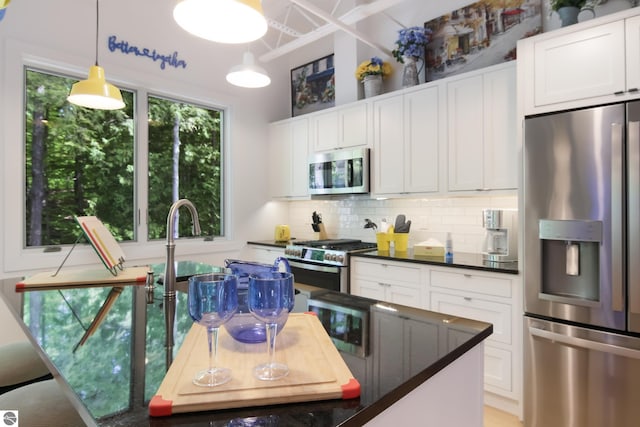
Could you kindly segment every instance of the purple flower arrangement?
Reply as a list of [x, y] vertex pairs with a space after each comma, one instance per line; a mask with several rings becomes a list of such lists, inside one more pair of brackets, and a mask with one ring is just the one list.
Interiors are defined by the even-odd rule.
[[396, 42], [396, 48], [392, 52], [395, 59], [400, 63], [404, 63], [403, 57], [407, 57], [424, 58], [425, 47], [431, 40], [433, 32], [428, 28], [415, 26], [408, 28], [402, 29], [398, 31], [398, 39]]

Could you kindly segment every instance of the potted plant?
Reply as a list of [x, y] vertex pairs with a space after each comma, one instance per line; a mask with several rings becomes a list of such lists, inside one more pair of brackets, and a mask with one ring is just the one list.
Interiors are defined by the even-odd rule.
[[380, 94], [382, 79], [390, 75], [392, 71], [391, 65], [387, 62], [382, 61], [379, 57], [374, 56], [369, 60], [364, 61], [356, 68], [355, 77], [364, 84], [364, 89], [366, 98]]
[[[550, 0], [551, 10], [557, 12], [561, 20], [561, 25], [562, 27], [573, 24], [578, 23], [578, 15], [585, 6], [588, 0]], [[595, 15], [593, 9], [589, 10]]]
[[405, 64], [403, 71], [403, 87], [406, 87], [418, 84], [418, 72], [416, 62], [424, 60], [425, 47], [431, 40], [432, 32], [429, 28], [414, 26], [415, 27], [405, 28], [398, 31], [398, 38], [395, 43], [396, 47], [392, 52], [395, 59], [400, 63]]

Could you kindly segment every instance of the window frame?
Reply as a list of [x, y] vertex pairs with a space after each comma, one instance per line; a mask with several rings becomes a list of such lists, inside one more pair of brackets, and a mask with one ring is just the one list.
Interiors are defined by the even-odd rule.
[[[44, 72], [81, 79], [86, 78], [86, 71], [69, 64], [82, 62], [67, 54], [43, 47], [38, 47], [10, 39], [5, 46], [5, 66], [0, 68], [0, 73], [4, 86], [4, 113], [0, 119], [0, 125], [3, 130], [3, 173], [4, 179], [2, 215], [4, 260], [3, 267], [5, 272], [26, 272], [43, 269], [57, 269], [73, 246], [72, 244], [50, 247], [25, 247], [25, 136], [24, 132], [25, 120], [25, 69], [30, 68]], [[126, 257], [125, 266], [164, 262], [166, 243], [164, 239], [148, 240], [147, 214], [148, 194], [148, 158], [147, 153], [148, 127], [144, 124], [148, 117], [148, 96], [161, 97], [221, 111], [222, 160], [221, 165], [222, 236], [207, 241], [202, 237], [184, 236], [177, 241], [176, 258], [209, 256], [215, 252], [223, 252], [239, 246], [231, 241], [231, 208], [228, 195], [229, 191], [230, 138], [229, 125], [231, 108], [193, 95], [205, 93], [201, 88], [189, 87], [182, 82], [177, 84], [163, 79], [162, 89], [147, 87], [127, 81], [118, 80], [116, 73], [109, 73], [108, 80], [117, 86], [134, 92], [136, 103], [134, 110], [137, 123], [134, 138], [134, 206], [137, 240], [121, 243]], [[90, 266], [100, 269], [102, 265], [89, 244], [78, 244], [65, 263], [65, 268], [69, 266]], [[21, 185], [14, 185], [17, 178]]]

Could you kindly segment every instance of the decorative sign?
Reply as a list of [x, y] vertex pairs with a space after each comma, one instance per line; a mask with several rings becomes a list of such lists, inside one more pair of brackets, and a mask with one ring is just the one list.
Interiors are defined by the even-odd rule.
[[111, 52], [119, 51], [125, 54], [133, 54], [136, 56], [146, 57], [156, 62], [160, 62], [160, 67], [163, 71], [167, 65], [177, 68], [187, 68], [187, 62], [178, 58], [178, 52], [176, 51], [169, 55], [163, 55], [158, 53], [156, 49], [143, 48], [130, 44], [126, 40], [118, 41], [116, 36], [113, 35], [108, 37], [108, 47]]
[[518, 40], [534, 35], [542, 31], [542, 0], [516, 0], [501, 3], [489, 0], [482, 0], [452, 11], [428, 22], [423, 25], [433, 31], [432, 39], [426, 46], [426, 82], [516, 59], [516, 45]]

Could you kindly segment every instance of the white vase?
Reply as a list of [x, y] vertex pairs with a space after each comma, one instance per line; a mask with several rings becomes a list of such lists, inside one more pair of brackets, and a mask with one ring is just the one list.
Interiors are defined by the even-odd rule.
[[405, 57], [403, 59], [404, 65], [403, 70], [402, 87], [405, 88], [417, 85], [419, 84], [419, 80], [416, 61], [416, 58], [411, 56]]
[[367, 98], [375, 96], [381, 94], [382, 88], [382, 75], [368, 75], [363, 78], [364, 92], [364, 97]]

